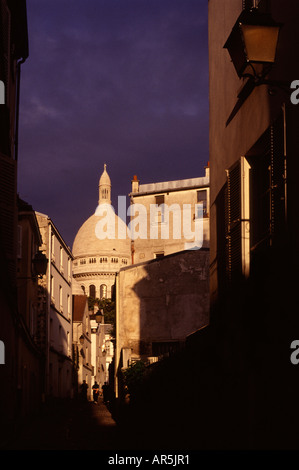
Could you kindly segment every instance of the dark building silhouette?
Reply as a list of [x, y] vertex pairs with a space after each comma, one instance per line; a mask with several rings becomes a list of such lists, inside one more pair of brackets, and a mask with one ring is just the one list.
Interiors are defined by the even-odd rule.
[[25, 61], [28, 56], [28, 41], [26, 11], [26, 2], [22, 0], [0, 0], [0, 80], [4, 84], [5, 94], [5, 104], [0, 104], [0, 340], [4, 343], [5, 353], [5, 364], [0, 365], [0, 405], [1, 427], [1, 444], [6, 438], [12, 429], [19, 412], [18, 381], [19, 368], [18, 357], [18, 339], [23, 329], [18, 311], [17, 292], [17, 248], [18, 242], [17, 233], [18, 219], [17, 196], [17, 169], [18, 147], [18, 120], [20, 69], [21, 63]]
[[[298, 371], [290, 360], [292, 341], [298, 338], [298, 315], [296, 307], [296, 288], [298, 281], [298, 190], [297, 184], [299, 141], [298, 136], [299, 108], [291, 102], [291, 82], [299, 78], [299, 65], [296, 57], [299, 41], [298, 21], [299, 7], [297, 0], [246, 1], [230, 0], [219, 7], [219, 0], [209, 0], [210, 117], [211, 206], [210, 210], [211, 252], [210, 286], [211, 302], [210, 338], [218, 344], [218, 385], [222, 391], [219, 395], [217, 425], [218, 444], [233, 447], [275, 448], [298, 447], [297, 421], [298, 417]], [[243, 45], [239, 36], [240, 24], [253, 24], [250, 31], [258, 35], [257, 26], [262, 24], [274, 20], [280, 27], [274, 63], [265, 60], [258, 62], [252, 59], [244, 75], [240, 61], [236, 64], [234, 58], [240, 59]], [[263, 50], [271, 41], [260, 35], [257, 39], [257, 49]]]

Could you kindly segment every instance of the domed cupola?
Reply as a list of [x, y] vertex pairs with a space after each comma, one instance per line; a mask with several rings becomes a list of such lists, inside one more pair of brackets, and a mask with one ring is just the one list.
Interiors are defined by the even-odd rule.
[[[87, 295], [99, 297], [111, 297], [116, 274], [121, 267], [131, 264], [131, 240], [127, 230], [126, 223], [119, 217], [115, 213], [111, 203], [111, 181], [106, 168], [105, 163], [103, 172], [99, 181], [99, 204], [96, 210], [83, 224], [78, 231], [74, 240], [72, 251], [74, 256], [73, 271], [73, 276], [82, 288], [83, 286]], [[100, 206], [107, 203], [110, 216], [113, 217], [115, 232], [115, 237], [100, 237], [98, 233], [98, 225], [102, 218]]]
[[108, 165], [104, 164], [104, 170], [99, 181], [99, 204], [103, 203], [110, 204], [111, 204], [111, 181], [109, 176], [107, 172], [107, 166]]

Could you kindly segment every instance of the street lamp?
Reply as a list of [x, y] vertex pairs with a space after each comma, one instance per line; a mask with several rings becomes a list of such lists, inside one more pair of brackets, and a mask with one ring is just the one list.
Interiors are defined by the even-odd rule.
[[84, 344], [84, 335], [81, 335], [79, 339], [81, 345]]
[[267, 67], [270, 68], [275, 61], [276, 52], [281, 24], [274, 21], [270, 15], [266, 13], [262, 13], [256, 8], [249, 10], [243, 10], [236, 22], [224, 46], [228, 50], [234, 66], [239, 77], [248, 77], [256, 79], [264, 77], [267, 71]]
[[46, 274], [47, 270], [48, 260], [46, 256], [46, 255], [39, 251], [38, 251], [32, 260], [32, 276], [20, 277], [18, 275], [18, 279], [30, 279], [36, 282], [37, 278], [41, 278]]
[[42, 252], [38, 251], [32, 261], [33, 265], [34, 272], [36, 276], [41, 276], [45, 275], [47, 270], [48, 260], [46, 256]]
[[102, 323], [104, 316], [104, 314], [103, 309], [101, 309], [97, 311], [95, 316], [96, 318], [96, 322], [98, 323]]
[[288, 94], [290, 91], [290, 85], [286, 82], [266, 78], [275, 62], [279, 35], [282, 24], [275, 22], [269, 14], [262, 12], [257, 8], [243, 10], [236, 22], [224, 46], [228, 51], [239, 78], [247, 78], [242, 88], [239, 92], [237, 102], [225, 124], [228, 125], [246, 100], [251, 94], [255, 87], [262, 85], [269, 85], [269, 94], [274, 94], [273, 88], [278, 87]]

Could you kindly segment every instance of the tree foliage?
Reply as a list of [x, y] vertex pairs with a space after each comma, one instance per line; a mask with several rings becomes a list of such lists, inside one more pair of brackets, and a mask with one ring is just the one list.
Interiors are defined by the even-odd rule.
[[104, 317], [104, 323], [112, 325], [112, 329], [110, 333], [113, 338], [115, 338], [116, 318], [116, 309], [115, 300], [103, 298], [103, 299], [88, 297], [88, 306], [89, 310], [93, 310], [95, 306], [97, 306], [99, 310], [103, 309]]

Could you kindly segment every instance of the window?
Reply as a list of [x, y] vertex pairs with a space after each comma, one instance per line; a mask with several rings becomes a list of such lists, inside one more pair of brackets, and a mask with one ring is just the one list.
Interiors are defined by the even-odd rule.
[[96, 296], [96, 290], [95, 285], [90, 285], [89, 288], [89, 296], [93, 298], [97, 297]]
[[60, 269], [63, 270], [63, 249], [60, 245]]
[[157, 195], [159, 196], [155, 196], [155, 203], [158, 207], [157, 213], [156, 216], [156, 223], [163, 223], [164, 221], [165, 210], [164, 208], [165, 196], [163, 195]]
[[51, 277], [51, 299], [52, 303], [55, 303], [54, 286], [54, 278], [52, 274]]
[[69, 256], [68, 259], [68, 279], [71, 280], [71, 260]]
[[205, 190], [201, 190], [197, 191], [197, 204], [200, 204], [200, 207], [197, 207], [196, 210], [196, 218], [205, 217], [209, 216], [208, 215], [207, 206], [207, 191]]
[[101, 299], [106, 298], [107, 298], [107, 285], [103, 284], [100, 287], [100, 297]]
[[285, 170], [286, 162], [284, 152], [284, 119], [283, 114], [270, 126], [245, 156], [236, 162], [227, 172], [226, 198], [225, 209], [226, 271], [228, 280], [238, 279], [241, 275], [247, 277], [252, 268], [259, 269], [259, 263], [263, 263], [264, 255], [270, 246], [283, 241], [286, 224], [286, 187]]
[[71, 352], [70, 347], [70, 333], [71, 332], [67, 331], [67, 355], [69, 356]]
[[226, 272], [228, 282], [243, 276], [247, 277], [249, 273], [249, 267], [250, 261], [249, 257], [250, 251], [250, 247], [249, 243], [250, 235], [249, 204], [249, 176], [250, 166], [246, 158], [242, 156], [227, 172], [226, 201], [225, 205], [226, 249]]
[[55, 263], [55, 238], [53, 233], [51, 233], [51, 258]]
[[67, 314], [69, 319], [71, 316], [71, 309], [70, 296], [71, 295], [67, 294]]
[[80, 265], [85, 265], [86, 263], [86, 259], [80, 259]]
[[284, 153], [284, 119], [282, 114], [265, 133], [253, 147], [250, 151], [247, 156], [251, 166], [250, 177], [250, 191], [251, 195], [250, 206], [251, 234], [250, 240], [252, 256], [281, 240], [285, 233], [286, 213], [286, 180], [285, 176], [286, 168], [286, 161]]
[[155, 253], [154, 256], [156, 259], [160, 259], [164, 257], [164, 252], [157, 252], [159, 253]]
[[91, 264], [96, 263], [96, 258], [89, 258], [89, 263]]
[[152, 355], [154, 356], [169, 355], [178, 351], [180, 347], [180, 343], [175, 341], [171, 341], [167, 342], [153, 342], [152, 345]]
[[115, 284], [111, 286], [111, 299], [113, 300], [114, 299], [115, 289]]
[[59, 286], [59, 299], [60, 307], [60, 311], [63, 312], [63, 293], [62, 286]]

